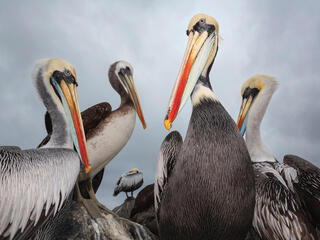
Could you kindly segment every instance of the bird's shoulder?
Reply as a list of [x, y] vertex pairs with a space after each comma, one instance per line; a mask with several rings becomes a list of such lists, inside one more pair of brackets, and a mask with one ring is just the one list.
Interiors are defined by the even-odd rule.
[[106, 102], [101, 102], [101, 103], [94, 105], [85, 110], [81, 113], [81, 117], [82, 117], [85, 134], [87, 134], [90, 130], [94, 129], [97, 125], [107, 117], [109, 116], [112, 111], [112, 108], [110, 104]]

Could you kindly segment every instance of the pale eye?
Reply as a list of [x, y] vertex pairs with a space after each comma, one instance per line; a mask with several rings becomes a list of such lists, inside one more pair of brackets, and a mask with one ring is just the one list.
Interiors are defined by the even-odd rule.
[[199, 22], [201, 23], [199, 24], [204, 24], [206, 22], [204, 18], [203, 18], [202, 19], [201, 18]]

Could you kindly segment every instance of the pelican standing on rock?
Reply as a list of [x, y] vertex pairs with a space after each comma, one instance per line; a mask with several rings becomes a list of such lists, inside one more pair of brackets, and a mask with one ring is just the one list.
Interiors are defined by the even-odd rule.
[[[95, 105], [85, 110], [82, 114], [84, 129], [86, 134], [88, 155], [90, 156], [91, 170], [90, 174], [80, 174], [79, 178], [80, 186], [84, 186], [85, 191], [80, 187], [82, 195], [88, 195], [90, 199], [94, 204], [87, 204], [91, 202], [86, 200], [86, 206], [90, 211], [96, 213], [90, 214], [94, 217], [99, 217], [99, 211], [97, 206], [110, 213], [112, 212], [98, 202], [95, 196], [95, 192], [101, 183], [103, 174], [104, 168], [121, 150], [125, 146], [132, 134], [135, 124], [137, 113], [145, 130], [146, 125], [133, 79], [133, 68], [128, 62], [122, 61], [117, 61], [110, 66], [109, 71], [109, 80], [111, 85], [121, 98], [121, 103], [118, 109], [111, 111], [111, 107], [109, 103], [103, 102]], [[49, 134], [41, 144], [45, 144], [50, 137], [50, 115], [46, 117], [46, 128]], [[92, 183], [93, 179], [95, 183], [93, 190]]]
[[255, 212], [253, 222], [254, 229], [258, 234], [261, 239], [286, 239], [295, 240], [302, 239], [306, 240], [311, 239], [317, 239], [315, 229], [310, 219], [309, 214], [305, 209], [302, 201], [293, 186], [300, 185], [296, 170], [286, 164], [279, 163], [263, 143], [260, 134], [260, 125], [270, 100], [278, 85], [276, 79], [267, 75], [255, 75], [247, 80], [243, 85], [241, 92], [243, 99], [238, 119], [238, 127], [242, 134], [246, 133], [246, 142], [252, 161], [255, 174], [256, 188], [256, 199]]
[[[86, 143], [79, 108], [76, 86], [78, 85], [75, 70], [73, 66], [62, 59], [54, 58], [38, 61], [34, 69], [32, 75], [33, 80], [42, 101], [52, 117], [52, 135], [50, 140], [45, 147], [38, 149], [21, 150], [17, 147], [0, 147], [0, 239], [29, 239], [35, 230], [39, 228], [46, 220], [47, 218], [56, 214], [72, 191], [80, 170], [80, 158], [83, 162], [85, 167], [85, 172], [89, 173], [90, 169], [86, 147]], [[75, 145], [79, 155], [73, 150]]]
[[255, 195], [253, 172], [248, 151], [235, 123], [214, 94], [209, 79], [209, 73], [215, 58], [218, 48], [218, 37], [219, 29], [217, 21], [208, 15], [198, 14], [191, 19], [187, 32], [189, 40], [181, 68], [171, 96], [167, 113], [164, 124], [167, 129], [171, 128], [172, 123], [190, 95], [192, 101], [193, 109], [186, 136], [183, 142], [180, 133], [174, 131], [167, 136], [162, 144], [159, 155], [155, 183], [155, 205], [158, 218], [160, 239], [208, 240], [212, 239], [237, 240], [244, 239], [252, 223]]
[[119, 179], [114, 190], [113, 196], [117, 196], [120, 192], [125, 192], [126, 194], [126, 197], [129, 198], [128, 194], [126, 193], [130, 192], [131, 192], [131, 198], [133, 198], [133, 192], [141, 187], [143, 183], [143, 175], [141, 171], [139, 171], [136, 167], [128, 172], [123, 174]]

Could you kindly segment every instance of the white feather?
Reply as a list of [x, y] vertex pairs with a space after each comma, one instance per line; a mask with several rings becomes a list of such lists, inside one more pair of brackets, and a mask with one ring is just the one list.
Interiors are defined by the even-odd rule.
[[[21, 155], [16, 155], [6, 152], [6, 156], [1, 155], [0, 162], [0, 208], [1, 212], [0, 217], [0, 236], [4, 236], [13, 239], [14, 235], [20, 230], [24, 230], [29, 220], [34, 221], [35, 226], [43, 210], [48, 214], [48, 209], [51, 206], [58, 210], [60, 201], [60, 193], [64, 200], [72, 190], [78, 175], [80, 168], [80, 161], [77, 153], [71, 150], [63, 149], [40, 149], [38, 150], [31, 150], [21, 151]], [[7, 165], [8, 158], [13, 164]], [[10, 169], [7, 168], [9, 165]]]
[[159, 153], [157, 164], [156, 172], [155, 177], [154, 192], [155, 202], [154, 200], [155, 206], [155, 212], [157, 212], [159, 207], [160, 198], [160, 194], [163, 190], [164, 182], [165, 179], [167, 179], [167, 171], [166, 169], [167, 163], [166, 159], [163, 158], [163, 154], [161, 150]]
[[119, 115], [117, 111], [113, 112], [104, 120], [105, 122], [101, 123], [104, 127], [97, 134], [91, 138], [87, 139], [87, 148], [88, 154], [91, 159], [95, 159], [91, 163], [92, 170], [90, 174], [93, 176], [105, 167], [121, 150], [126, 144], [130, 138], [132, 134], [135, 125], [136, 119], [136, 113], [134, 108], [129, 106], [126, 114]]

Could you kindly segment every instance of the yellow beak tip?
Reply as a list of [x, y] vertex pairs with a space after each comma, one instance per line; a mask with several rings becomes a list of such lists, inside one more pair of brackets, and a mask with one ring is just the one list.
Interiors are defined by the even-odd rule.
[[167, 118], [165, 121], [164, 119], [164, 124], [166, 129], [169, 131], [171, 128], [172, 124]]
[[91, 166], [89, 164], [85, 169], [85, 173], [88, 174], [91, 170]]

